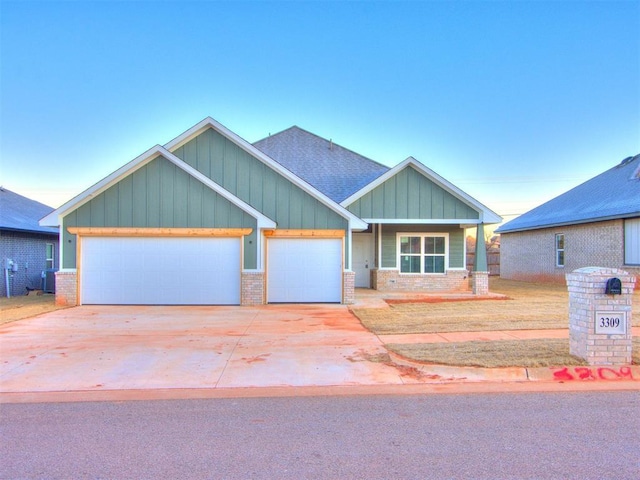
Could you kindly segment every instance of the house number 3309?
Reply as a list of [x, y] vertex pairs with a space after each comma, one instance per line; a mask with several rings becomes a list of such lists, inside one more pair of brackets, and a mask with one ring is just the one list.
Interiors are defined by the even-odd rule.
[[596, 312], [595, 321], [595, 334], [626, 334], [626, 317], [625, 312], [599, 311], [601, 312]]
[[602, 328], [608, 328], [606, 327], [616, 328], [620, 326], [620, 318], [618, 317], [600, 317], [600, 322], [599, 327]]

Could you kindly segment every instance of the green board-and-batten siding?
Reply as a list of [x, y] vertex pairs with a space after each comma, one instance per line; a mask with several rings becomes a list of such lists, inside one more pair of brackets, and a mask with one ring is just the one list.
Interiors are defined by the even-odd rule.
[[76, 238], [67, 231], [67, 227], [121, 227], [154, 228], [160, 227], [175, 228], [185, 227], [192, 228], [253, 228], [252, 233], [245, 237], [244, 254], [244, 269], [255, 269], [257, 262], [256, 240], [257, 232], [257, 220], [164, 158], [159, 156], [64, 217], [63, 222], [63, 268], [76, 268]]
[[276, 222], [280, 229], [348, 229], [348, 223], [346, 219], [294, 184], [261, 161], [211, 128], [206, 130], [173, 152], [178, 157], [251, 206]]
[[448, 225], [413, 225], [391, 224], [383, 224], [381, 227], [381, 245], [382, 249], [381, 268], [398, 268], [397, 263], [397, 233], [401, 232], [414, 233], [447, 233], [449, 237], [449, 268], [465, 268], [465, 241], [464, 230], [458, 226]]
[[479, 219], [479, 212], [424, 176], [410, 165], [349, 205], [347, 209], [358, 217], [368, 219], [411, 219], [462, 220]]

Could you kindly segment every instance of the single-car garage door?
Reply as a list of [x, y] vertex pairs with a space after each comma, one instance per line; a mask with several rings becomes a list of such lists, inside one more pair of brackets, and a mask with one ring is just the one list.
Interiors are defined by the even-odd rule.
[[149, 304], [153, 305], [240, 304], [240, 239], [236, 237], [231, 238], [147, 237], [83, 237], [81, 247], [80, 281], [81, 287], [81, 303], [86, 304]]
[[342, 299], [342, 239], [303, 239], [273, 238], [268, 240], [267, 287], [267, 301], [273, 303], [281, 302], [290, 303], [340, 303]]

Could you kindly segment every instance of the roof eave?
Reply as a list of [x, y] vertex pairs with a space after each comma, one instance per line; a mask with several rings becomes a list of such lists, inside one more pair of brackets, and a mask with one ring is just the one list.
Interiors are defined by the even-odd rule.
[[632, 212], [628, 214], [614, 215], [569, 221], [563, 222], [559, 222], [529, 226], [504, 229], [502, 228], [508, 224], [495, 230], [496, 233], [515, 233], [519, 232], [537, 230], [575, 225], [582, 225], [590, 223], [597, 223], [605, 221], [633, 218], [640, 216], [640, 212]]
[[[6, 231], [20, 233], [38, 234], [45, 235], [58, 236], [59, 232], [57, 231], [50, 231], [30, 229], [15, 228], [3, 226], [0, 226], [0, 231]], [[55, 226], [51, 228], [56, 228]]]

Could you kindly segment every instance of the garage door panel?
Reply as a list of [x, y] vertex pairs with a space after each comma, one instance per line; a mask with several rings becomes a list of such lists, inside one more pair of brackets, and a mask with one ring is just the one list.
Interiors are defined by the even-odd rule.
[[277, 238], [269, 240], [268, 255], [268, 301], [274, 303], [282, 302], [295, 303], [339, 303], [342, 299], [342, 239], [285, 239]]
[[240, 304], [240, 238], [177, 238], [165, 237], [157, 238], [135, 237], [126, 238], [110, 237], [87, 237], [82, 240], [81, 283], [82, 303], [93, 304]]

